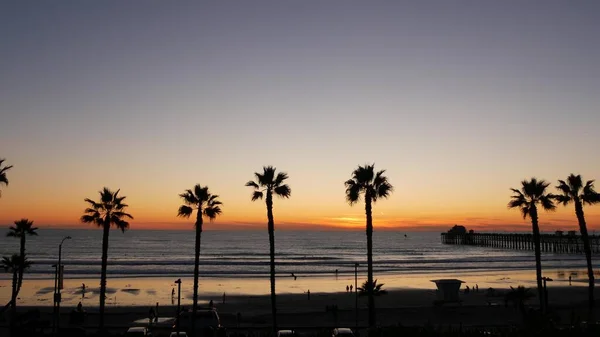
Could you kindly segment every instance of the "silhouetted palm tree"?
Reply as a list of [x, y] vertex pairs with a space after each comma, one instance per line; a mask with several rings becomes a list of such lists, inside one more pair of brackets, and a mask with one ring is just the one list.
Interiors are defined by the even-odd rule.
[[377, 284], [377, 279], [370, 283], [370, 285], [367, 279], [358, 289], [359, 296], [367, 296], [370, 292], [372, 290], [373, 295], [377, 297], [378, 296], [384, 295], [388, 293], [387, 290], [382, 289], [383, 283], [379, 284]]
[[[14, 237], [20, 239], [20, 257], [25, 260], [25, 254], [26, 236], [38, 236], [37, 227], [33, 227], [33, 221], [29, 221], [28, 219], [22, 219], [14, 222], [15, 226], [10, 226], [8, 234], [7, 232], [7, 237]], [[20, 270], [18, 274], [18, 282], [16, 290], [17, 294], [18, 294], [21, 288], [23, 280], [23, 274], [24, 270]]]
[[272, 166], [265, 166], [262, 173], [255, 172], [256, 180], [247, 182], [245, 186], [255, 188], [252, 197], [252, 202], [262, 198], [266, 192], [265, 200], [267, 209], [268, 227], [270, 254], [270, 273], [271, 299], [273, 326], [273, 330], [277, 331], [277, 314], [275, 284], [275, 248], [274, 229], [273, 206], [273, 194], [283, 198], [289, 198], [291, 195], [291, 188], [283, 182], [288, 179], [288, 173], [280, 172], [276, 175], [276, 168]]
[[[197, 210], [195, 225], [196, 230], [195, 243], [195, 254], [193, 300], [193, 316], [195, 319], [197, 310], [198, 290], [199, 264], [199, 260], [201, 245], [201, 235], [203, 228], [203, 217], [207, 217], [211, 222], [222, 212], [220, 206], [222, 203], [217, 200], [218, 196], [210, 194], [208, 187], [203, 187], [199, 184], [196, 184], [193, 190], [189, 189], [179, 195], [183, 199], [185, 204], [180, 206], [178, 210], [178, 216], [188, 218], [192, 215], [194, 209]], [[191, 331], [196, 331], [193, 326]], [[195, 320], [194, 318], [191, 323], [194, 324]]]
[[511, 289], [512, 290], [505, 295], [505, 302], [507, 306], [509, 302], [513, 302], [513, 305], [519, 309], [525, 320], [527, 313], [525, 309], [525, 302], [535, 296], [531, 292], [529, 288], [525, 288], [524, 286], [519, 286], [516, 288], [510, 286]]
[[10, 257], [3, 257], [1, 263], [0, 267], [7, 272], [12, 273], [12, 289], [11, 298], [12, 316], [13, 320], [16, 316], [16, 305], [18, 290], [18, 276], [21, 271], [26, 269], [30, 267], [32, 263], [28, 261], [26, 257], [23, 257], [17, 254], [14, 254]]
[[106, 283], [107, 255], [108, 251], [109, 233], [110, 227], [114, 226], [123, 232], [129, 227], [129, 223], [125, 219], [132, 219], [134, 218], [124, 210], [129, 206], [123, 202], [126, 197], [118, 197], [119, 190], [113, 192], [104, 186], [103, 191], [99, 191], [100, 196], [100, 200], [97, 202], [87, 198], [83, 200], [89, 204], [84, 211], [85, 214], [81, 217], [81, 222], [94, 224], [103, 229], [102, 250], [100, 300], [100, 310], [99, 329], [103, 331], [104, 325], [104, 313], [105, 305]]
[[[6, 175], [6, 172], [12, 168], [13, 166], [9, 166], [1, 167], [5, 160], [6, 159], [0, 158], [0, 185], [4, 184], [4, 185], [8, 186], [9, 182]], [[1, 189], [0, 191], [0, 198], [1, 196]]]
[[555, 195], [554, 198], [565, 206], [572, 202], [575, 204], [575, 213], [577, 217], [586, 257], [589, 283], [588, 289], [589, 303], [591, 309], [594, 305], [594, 277], [591, 256], [591, 250], [586, 223], [583, 208], [583, 204], [592, 205], [600, 202], [600, 194], [594, 190], [594, 180], [587, 181], [584, 187], [581, 175], [579, 175], [572, 174], [568, 176], [566, 181], [559, 180], [559, 185], [555, 187], [563, 194]]
[[[363, 193], [365, 201], [366, 224], [368, 271], [367, 280], [369, 284], [373, 284], [373, 268], [372, 245], [373, 222], [372, 221], [372, 204], [376, 202], [379, 198], [387, 198], [393, 190], [393, 186], [388, 181], [387, 177], [384, 177], [385, 169], [375, 173], [374, 165], [370, 165], [360, 166], [352, 172], [352, 178], [345, 182], [346, 190], [346, 199], [349, 204], [352, 205], [359, 201]], [[374, 294], [371, 290], [368, 295], [369, 323], [369, 327], [374, 327], [376, 319], [375, 314]]]
[[538, 181], [535, 177], [529, 181], [525, 180], [521, 182], [521, 190], [510, 188], [514, 193], [511, 197], [512, 200], [508, 203], [508, 208], [518, 208], [521, 212], [524, 218], [531, 217], [536, 265], [536, 274], [538, 291], [538, 295], [540, 302], [540, 308], [544, 311], [544, 294], [542, 282], [541, 252], [540, 243], [540, 233], [538, 219], [538, 204], [545, 210], [551, 211], [556, 208], [553, 201], [553, 195], [545, 192], [549, 184], [543, 180]]

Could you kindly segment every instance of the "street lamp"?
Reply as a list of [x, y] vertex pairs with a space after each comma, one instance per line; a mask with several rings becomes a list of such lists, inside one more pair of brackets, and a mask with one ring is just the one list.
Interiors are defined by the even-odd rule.
[[61, 270], [61, 265], [62, 245], [64, 241], [72, 238], [69, 236], [65, 236], [61, 241], [59, 245], [58, 263], [52, 267], [55, 267], [55, 273], [54, 296], [54, 332], [56, 333], [58, 332], [60, 317], [60, 309], [61, 295], [59, 283], [59, 274]]
[[177, 336], [179, 336], [180, 320], [180, 309], [181, 289], [181, 279], [179, 279], [174, 282], [178, 285], [178, 296], [177, 309], [176, 324], [176, 328]]
[[356, 331], [358, 328], [358, 296], [357, 277], [357, 269], [359, 265], [359, 263], [355, 263], [355, 288], [354, 286], [355, 292], [355, 325]]

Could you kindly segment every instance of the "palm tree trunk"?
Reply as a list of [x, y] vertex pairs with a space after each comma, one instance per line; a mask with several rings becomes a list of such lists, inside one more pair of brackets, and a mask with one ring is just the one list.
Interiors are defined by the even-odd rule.
[[100, 298], [99, 319], [99, 329], [102, 333], [104, 326], [104, 318], [106, 290], [107, 276], [107, 262], [108, 244], [109, 236], [110, 224], [104, 224], [103, 227], [102, 255], [101, 268]]
[[538, 296], [540, 303], [540, 308], [543, 312], [545, 311], [544, 304], [544, 291], [542, 281], [541, 251], [540, 244], [540, 234], [538, 220], [538, 215], [536, 206], [533, 204], [530, 213], [531, 217], [533, 234], [536, 268], [536, 275], [538, 292]]
[[[22, 235], [20, 239], [20, 255], [21, 261], [25, 262], [25, 249], [26, 237], [26, 233], [22, 233]], [[17, 296], [20, 291], [22, 284], [23, 280], [24, 268], [24, 263], [22, 263], [19, 267], [18, 284], [16, 290]]]
[[10, 323], [12, 328], [16, 319], [17, 294], [18, 278], [18, 272], [21, 268], [19, 267], [13, 271], [12, 287], [11, 302], [12, 303], [11, 310], [11, 321]]
[[373, 246], [372, 241], [373, 228], [372, 219], [372, 207], [371, 203], [372, 201], [370, 195], [365, 195], [365, 202], [366, 224], [367, 246], [367, 258], [368, 270], [367, 281], [369, 286], [368, 295], [368, 315], [369, 327], [371, 328], [375, 327], [376, 322], [375, 307], [374, 295], [373, 278], [373, 261], [372, 250]]
[[201, 236], [203, 224], [202, 209], [198, 207], [197, 214], [196, 227], [195, 250], [194, 278], [193, 293], [193, 306], [192, 325], [191, 323], [193, 335], [197, 334], [195, 328], [196, 315], [198, 307], [198, 294], [199, 272], [199, 262], [201, 243]]
[[268, 223], [269, 244], [270, 252], [270, 277], [271, 297], [272, 317], [273, 331], [276, 332], [277, 330], [277, 314], [275, 282], [275, 248], [274, 229], [273, 206], [272, 195], [270, 191], [267, 192], [266, 200]]
[[594, 306], [594, 289], [595, 283], [593, 270], [592, 263], [591, 250], [583, 208], [581, 201], [577, 200], [575, 203], [576, 214], [577, 216], [584, 248], [586, 258], [589, 284], [588, 287], [588, 297], [590, 313]]

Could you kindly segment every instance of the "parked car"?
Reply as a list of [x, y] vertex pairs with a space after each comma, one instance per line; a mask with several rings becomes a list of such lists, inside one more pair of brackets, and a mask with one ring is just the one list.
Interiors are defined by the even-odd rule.
[[223, 337], [227, 334], [225, 328], [221, 326], [219, 316], [215, 308], [211, 308], [207, 309], [199, 309], [196, 314], [195, 321], [195, 334], [192, 330], [192, 322], [193, 314], [191, 310], [181, 312], [179, 321], [180, 327], [179, 331], [184, 331], [191, 335], [202, 337]]
[[151, 332], [145, 327], [132, 327], [130, 328], [129, 328], [125, 335], [125, 336], [130, 337], [141, 337], [152, 336]]
[[295, 337], [297, 336], [294, 330], [278, 330], [277, 335], [277, 337]]
[[349, 328], [335, 328], [332, 333], [332, 337], [354, 337], [354, 335], [353, 331]]
[[175, 331], [170, 333], [170, 337], [186, 337], [188, 336], [186, 332], [182, 331], [177, 332]]

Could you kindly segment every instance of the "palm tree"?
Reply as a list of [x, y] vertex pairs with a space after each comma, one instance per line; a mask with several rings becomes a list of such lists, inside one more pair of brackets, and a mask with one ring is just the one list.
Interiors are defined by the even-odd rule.
[[525, 302], [535, 296], [531, 292], [529, 288], [525, 288], [524, 286], [519, 286], [516, 288], [510, 286], [511, 289], [512, 290], [505, 295], [505, 302], [508, 306], [508, 302], [512, 302], [514, 306], [518, 308], [523, 316], [525, 321], [526, 317]]
[[275, 248], [274, 229], [273, 206], [273, 194], [283, 198], [289, 198], [291, 195], [291, 188], [283, 182], [288, 179], [287, 173], [281, 172], [276, 174], [276, 168], [272, 166], [264, 166], [262, 174], [255, 171], [255, 180], [248, 181], [245, 186], [251, 187], [254, 189], [252, 197], [252, 202], [262, 198], [266, 192], [265, 200], [267, 211], [270, 254], [270, 277], [273, 330], [277, 331], [277, 326], [275, 282]]
[[11, 296], [12, 318], [16, 317], [16, 305], [18, 290], [18, 275], [25, 269], [29, 268], [32, 263], [28, 261], [26, 257], [14, 253], [11, 257], [3, 257], [0, 263], [0, 267], [7, 272], [12, 273], [12, 291]]
[[[178, 210], [178, 216], [186, 218], [190, 217], [195, 209], [197, 210], [195, 226], [196, 230], [195, 241], [195, 257], [194, 274], [193, 317], [196, 317], [197, 308], [198, 292], [199, 262], [201, 243], [201, 235], [203, 228], [203, 217], [207, 217], [212, 222], [222, 212], [220, 206], [222, 203], [217, 200], [218, 196], [210, 194], [208, 187], [204, 187], [196, 183], [193, 190], [189, 189], [179, 195], [184, 200], [184, 205], [181, 205]], [[192, 331], [195, 331], [194, 326], [192, 326]], [[194, 324], [195, 318], [191, 323]]]
[[[367, 246], [368, 272], [367, 279], [368, 284], [373, 284], [373, 268], [372, 245], [373, 222], [372, 221], [372, 204], [381, 198], [388, 198], [393, 191], [393, 187], [388, 181], [387, 177], [384, 177], [385, 169], [375, 173], [374, 163], [373, 165], [360, 166], [352, 172], [352, 178], [345, 182], [346, 190], [346, 199], [349, 204], [353, 205], [359, 201], [363, 193], [365, 201], [366, 224]], [[369, 323], [370, 328], [375, 327], [375, 308], [373, 288], [369, 288], [368, 295]]]
[[563, 194], [553, 196], [555, 200], [565, 206], [572, 202], [575, 204], [575, 213], [577, 217], [586, 257], [589, 283], [588, 290], [589, 304], [590, 310], [594, 305], [594, 277], [591, 256], [591, 251], [587, 228], [583, 208], [583, 204], [592, 205], [600, 202], [600, 194], [594, 190], [594, 180], [587, 181], [584, 187], [581, 175], [576, 175], [572, 174], [568, 176], [566, 181], [559, 180], [559, 185], [555, 187]]
[[125, 219], [132, 219], [134, 218], [124, 210], [129, 206], [122, 201], [127, 197], [118, 197], [119, 191], [113, 192], [105, 186], [102, 191], [99, 191], [100, 197], [100, 201], [97, 202], [87, 198], [83, 200], [89, 204], [84, 211], [85, 214], [81, 217], [81, 222], [94, 224], [103, 229], [102, 250], [100, 300], [100, 310], [99, 329], [103, 331], [104, 325], [104, 314], [106, 286], [106, 279], [108, 244], [110, 227], [113, 226], [119, 229], [123, 232], [129, 227], [129, 223]]
[[384, 295], [388, 293], [387, 290], [382, 289], [383, 283], [379, 284], [377, 284], [377, 279], [372, 282], [374, 283], [369, 283], [367, 279], [358, 289], [359, 296], [368, 296], [372, 289], [372, 291], [373, 295], [377, 297], [378, 296]]
[[[14, 166], [8, 166], [2, 167], [2, 165], [5, 160], [6, 159], [0, 158], [0, 185], [4, 184], [4, 185], [8, 186], [9, 182], [6, 175], [6, 172], [12, 168]], [[1, 189], [0, 191], [0, 198], [1, 196]]]
[[[28, 219], [22, 219], [14, 222], [15, 226], [10, 226], [8, 234], [7, 232], [7, 237], [14, 237], [20, 239], [20, 255], [21, 259], [25, 259], [25, 254], [26, 236], [38, 236], [37, 227], [33, 227], [33, 221], [29, 221]], [[18, 294], [21, 288], [23, 280], [23, 274], [24, 270], [20, 270], [18, 273], [18, 282], [16, 290], [17, 294]]]
[[541, 252], [540, 247], [540, 233], [538, 219], [538, 204], [545, 210], [551, 211], [556, 209], [553, 200], [553, 195], [545, 192], [549, 184], [543, 180], [538, 180], [532, 177], [530, 181], [525, 180], [521, 182], [521, 190], [511, 188], [511, 192], [515, 193], [511, 196], [511, 200], [508, 204], [508, 208], [519, 208], [525, 220], [529, 216], [531, 219], [533, 235], [535, 255], [536, 265], [536, 273], [538, 292], [538, 296], [540, 303], [540, 308], [544, 311], [544, 294], [542, 282]]

